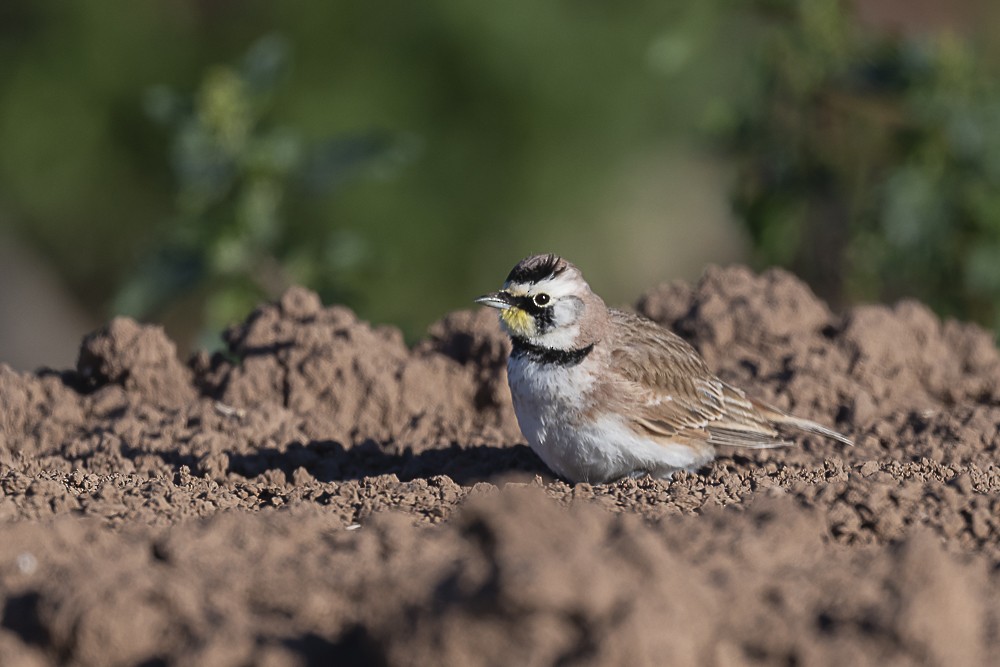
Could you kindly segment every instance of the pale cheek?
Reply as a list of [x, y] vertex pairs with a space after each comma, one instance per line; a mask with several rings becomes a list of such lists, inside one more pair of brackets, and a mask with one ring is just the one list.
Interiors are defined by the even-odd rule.
[[579, 326], [562, 326], [554, 328], [546, 334], [537, 337], [538, 344], [554, 349], [571, 349], [576, 347], [580, 335]]
[[572, 298], [568, 298], [558, 303], [553, 307], [551, 332], [567, 331], [570, 330], [578, 331], [580, 315], [582, 310], [582, 304], [576, 299]]
[[555, 306], [555, 310], [553, 318], [553, 323], [555, 327], [564, 327], [573, 324], [577, 318], [577, 313], [575, 308], [570, 304], [559, 304]]

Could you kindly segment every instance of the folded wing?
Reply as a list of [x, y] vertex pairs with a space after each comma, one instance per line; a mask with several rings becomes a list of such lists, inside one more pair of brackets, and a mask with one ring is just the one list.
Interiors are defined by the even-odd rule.
[[615, 388], [630, 404], [630, 413], [634, 426], [654, 439], [669, 443], [697, 441], [725, 447], [770, 448], [794, 444], [782, 438], [775, 425], [783, 424], [836, 439], [847, 444], [852, 442], [839, 433], [808, 420], [797, 418], [746, 396], [741, 390], [725, 383], [712, 374], [696, 351], [680, 337], [648, 320], [620, 311], [611, 311], [620, 326], [616, 330], [623, 332], [623, 339], [616, 342], [611, 359], [622, 382]]

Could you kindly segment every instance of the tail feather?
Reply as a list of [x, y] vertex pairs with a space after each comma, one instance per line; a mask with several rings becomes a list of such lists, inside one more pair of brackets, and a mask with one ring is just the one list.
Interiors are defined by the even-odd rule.
[[777, 424], [790, 426], [808, 432], [824, 436], [835, 440], [849, 446], [853, 446], [854, 442], [851, 439], [840, 433], [813, 421], [784, 414], [779, 414], [779, 418], [772, 420]]
[[833, 439], [848, 446], [854, 446], [854, 442], [846, 436], [816, 422], [802, 418], [796, 417], [765, 403], [752, 399], [751, 400], [755, 407], [768, 419], [774, 424], [788, 426]]

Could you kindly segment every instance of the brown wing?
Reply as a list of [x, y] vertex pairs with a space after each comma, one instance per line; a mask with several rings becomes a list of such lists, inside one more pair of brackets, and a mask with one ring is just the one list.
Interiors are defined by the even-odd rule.
[[629, 412], [636, 426], [656, 438], [675, 442], [702, 441], [713, 445], [758, 448], [774, 447], [792, 444], [781, 439], [770, 420], [760, 413], [756, 403], [738, 389], [726, 384], [712, 374], [696, 351], [680, 337], [655, 323], [624, 311], [610, 310], [619, 337], [611, 354], [616, 376], [622, 378], [612, 390], [620, 393], [619, 397], [629, 402]]

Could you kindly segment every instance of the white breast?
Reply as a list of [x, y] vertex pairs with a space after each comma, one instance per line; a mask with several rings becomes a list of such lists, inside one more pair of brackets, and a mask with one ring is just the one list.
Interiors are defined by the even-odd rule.
[[540, 364], [520, 358], [511, 358], [508, 363], [508, 378], [515, 409], [522, 431], [532, 446], [547, 442], [553, 428], [579, 414], [585, 406], [585, 397], [596, 379], [583, 363], [568, 367], [563, 367], [553, 364]]
[[531, 447], [553, 471], [573, 481], [605, 482], [634, 473], [647, 473], [667, 478], [673, 470], [700, 467], [713, 457], [710, 452], [696, 453], [684, 446], [673, 446], [640, 437], [628, 427], [621, 415], [591, 410], [586, 417], [583, 412], [589, 408], [588, 397], [598, 378], [593, 369], [593, 358], [571, 367], [532, 362], [522, 358], [510, 358], [508, 365], [508, 376], [515, 412], [522, 432]]

